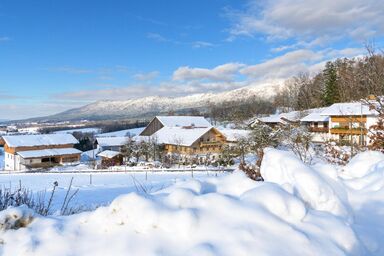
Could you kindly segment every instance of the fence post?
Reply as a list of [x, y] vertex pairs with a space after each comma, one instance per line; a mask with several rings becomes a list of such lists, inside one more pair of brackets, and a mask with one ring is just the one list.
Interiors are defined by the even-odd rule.
[[90, 174], [90, 185], [92, 185], [92, 174]]

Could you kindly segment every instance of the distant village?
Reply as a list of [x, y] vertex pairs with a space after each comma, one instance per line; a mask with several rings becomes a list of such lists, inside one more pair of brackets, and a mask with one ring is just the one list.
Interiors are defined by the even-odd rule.
[[[39, 129], [31, 128], [18, 129], [13, 126], [2, 126], [0, 144], [3, 148], [3, 169], [7, 171], [17, 171], [46, 170], [53, 167], [71, 165], [86, 164], [96, 169], [104, 169], [113, 166], [128, 166], [141, 165], [145, 167], [167, 167], [185, 165], [194, 166], [203, 165], [226, 166], [233, 164], [238, 154], [232, 152], [228, 157], [228, 152], [238, 144], [239, 140], [246, 139], [255, 127], [259, 125], [267, 125], [273, 129], [279, 129], [284, 126], [304, 127], [311, 135], [312, 143], [325, 143], [331, 141], [339, 145], [344, 145], [350, 143], [366, 147], [370, 143], [368, 132], [369, 128], [377, 123], [378, 113], [368, 105], [360, 101], [350, 103], [337, 103], [325, 108], [310, 109], [305, 111], [295, 111], [254, 118], [241, 127], [227, 126], [213, 126], [210, 121], [202, 116], [155, 116], [146, 127], [102, 133], [96, 128], [77, 128], [45, 134], [39, 133]], [[75, 132], [93, 135], [85, 138], [92, 149], [83, 150], [77, 146], [84, 138], [79, 139], [74, 136]]]

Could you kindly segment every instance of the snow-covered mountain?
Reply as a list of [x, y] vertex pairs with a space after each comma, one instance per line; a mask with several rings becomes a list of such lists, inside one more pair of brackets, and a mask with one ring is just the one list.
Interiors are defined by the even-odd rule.
[[71, 109], [61, 113], [38, 119], [55, 120], [75, 120], [80, 119], [97, 120], [119, 118], [130, 118], [147, 117], [162, 113], [166, 113], [170, 111], [179, 112], [187, 111], [191, 109], [204, 109], [211, 105], [229, 101], [243, 101], [254, 97], [258, 97], [264, 99], [270, 99], [279, 89], [282, 85], [277, 82], [264, 83], [266, 84], [252, 85], [229, 91], [217, 93], [213, 93], [195, 94], [187, 96], [173, 98], [169, 97], [150, 96], [138, 99], [122, 100], [115, 100], [98, 101], [79, 108]]

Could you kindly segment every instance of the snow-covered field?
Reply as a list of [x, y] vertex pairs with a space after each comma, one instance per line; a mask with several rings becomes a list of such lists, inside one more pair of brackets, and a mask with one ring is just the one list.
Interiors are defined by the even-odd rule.
[[123, 130], [112, 132], [98, 134], [97, 137], [122, 137], [127, 136], [128, 133], [130, 136], [134, 136], [138, 135], [143, 131], [145, 127], [141, 127], [139, 128], [135, 128]]
[[71, 134], [75, 132], [89, 133], [93, 133], [96, 134], [100, 133], [101, 128], [76, 128], [74, 129], [63, 130], [52, 132], [55, 134]]
[[[60, 209], [72, 177], [73, 177], [72, 190], [79, 189], [79, 191], [72, 201], [72, 206], [80, 206], [87, 209], [108, 204], [114, 199], [120, 195], [132, 192], [145, 193], [154, 192], [169, 186], [180, 180], [182, 181], [192, 179], [192, 173], [188, 171], [184, 172], [144, 172], [112, 173], [95, 173], [91, 171], [88, 173], [28, 173], [10, 174], [4, 173], [0, 175], [0, 187], [16, 189], [20, 186], [27, 188], [36, 193], [46, 190], [48, 194], [52, 190], [55, 180], [59, 185], [53, 203], [53, 210]], [[200, 179], [215, 176], [222, 176], [228, 174], [221, 172], [198, 172], [194, 171], [193, 177]]]
[[[133, 187], [122, 192], [132, 192], [116, 198], [110, 205], [67, 217], [54, 216], [46, 217], [35, 216], [32, 222], [25, 228], [6, 231], [0, 234], [1, 244], [0, 249], [3, 255], [328, 255], [384, 255], [384, 155], [376, 152], [366, 152], [357, 156], [344, 168], [319, 163], [313, 166], [307, 166], [289, 152], [269, 149], [265, 153], [261, 171], [266, 182], [254, 182], [238, 171], [221, 177], [212, 177], [200, 176], [193, 179], [182, 177], [178, 179], [154, 176], [150, 183], [156, 188], [146, 193], [137, 192]], [[81, 188], [80, 192], [91, 191], [81, 201], [105, 196], [115, 188], [119, 190], [129, 186], [128, 177], [123, 174], [113, 177], [101, 175], [95, 179], [94, 185], [87, 184], [88, 177], [79, 175], [76, 186]], [[31, 213], [22, 209], [9, 209], [0, 213], [0, 224], [21, 217], [27, 220]], [[50, 184], [53, 180], [46, 177], [46, 185], [34, 178], [26, 177], [24, 182], [38, 189]], [[61, 175], [60, 183], [68, 182], [69, 176]], [[12, 181], [17, 183], [18, 178], [15, 174]], [[105, 200], [106, 202], [120, 192]]]

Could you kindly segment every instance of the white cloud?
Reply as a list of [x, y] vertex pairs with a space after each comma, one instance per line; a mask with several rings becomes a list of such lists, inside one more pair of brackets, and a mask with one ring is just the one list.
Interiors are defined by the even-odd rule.
[[376, 35], [383, 35], [384, 11], [383, 2], [375, 0], [324, 0], [320, 1], [316, 0], [268, 0], [264, 1], [250, 0], [243, 11], [227, 9], [227, 14], [233, 23], [229, 31], [231, 40], [238, 36], [245, 36], [266, 35], [268, 39], [287, 39], [292, 38], [298, 41], [311, 42], [326, 35], [330, 39], [336, 39], [348, 37], [361, 41]]
[[209, 42], [203, 41], [196, 41], [191, 43], [193, 48], [204, 48], [217, 46], [214, 44]]
[[323, 59], [323, 55], [317, 52], [309, 50], [296, 50], [287, 53], [283, 55], [266, 61], [262, 63], [250, 66], [243, 68], [240, 72], [245, 75], [252, 78], [256, 79], [279, 78], [285, 78], [296, 75], [300, 72], [304, 72], [307, 71], [307, 67]]
[[365, 51], [363, 48], [347, 48], [339, 50], [331, 49], [326, 49], [318, 51], [308, 50], [303, 49], [291, 51], [277, 57], [268, 60], [259, 64], [248, 66], [240, 70], [240, 73], [254, 79], [262, 80], [263, 79], [269, 79], [288, 78], [296, 75], [302, 72], [314, 73], [318, 72], [323, 68], [326, 61], [333, 60], [337, 58], [352, 57], [362, 56]]
[[240, 68], [244, 67], [244, 64], [238, 63], [228, 63], [216, 67], [212, 69], [200, 68], [193, 68], [186, 66], [181, 67], [176, 70], [173, 74], [173, 80], [176, 81], [195, 80], [199, 80], [203, 79], [217, 81], [231, 81]]
[[170, 40], [161, 35], [157, 33], [147, 33], [147, 38], [160, 42], [169, 42]]
[[151, 71], [153, 72], [143, 73], [139, 73], [134, 75], [134, 77], [136, 80], [143, 81], [149, 81], [155, 79], [160, 73], [157, 71]]

